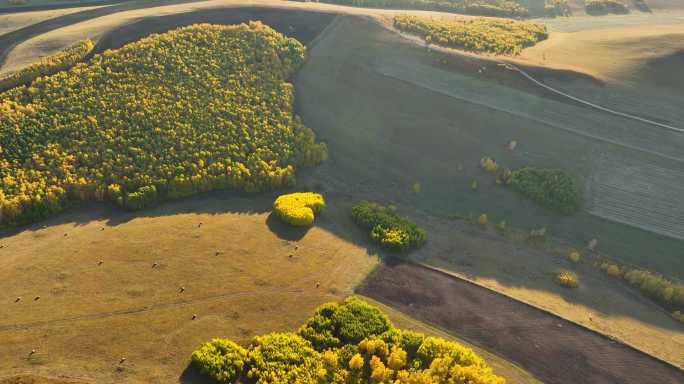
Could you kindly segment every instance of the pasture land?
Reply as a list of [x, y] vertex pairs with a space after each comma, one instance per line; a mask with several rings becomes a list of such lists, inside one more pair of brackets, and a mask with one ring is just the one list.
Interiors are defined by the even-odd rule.
[[[81, 15], [73, 26], [61, 22], [22, 31], [29, 40], [14, 39], [5, 70], [88, 36], [99, 43], [100, 49], [113, 48], [149, 34], [200, 21], [233, 23], [256, 18], [310, 45], [309, 60], [295, 77], [296, 110], [330, 148], [330, 159], [323, 166], [301, 173], [299, 187], [324, 193], [330, 209], [308, 233], [282, 229], [268, 214], [274, 195], [242, 197], [217, 192], [177, 202], [135, 215], [92, 205], [0, 237], [0, 289], [7, 304], [20, 309], [0, 313], [1, 354], [0, 369], [4, 374], [30, 372], [47, 376], [72, 375], [107, 382], [197, 382], [192, 370], [185, 371], [191, 350], [212, 337], [221, 336], [247, 342], [254, 334], [294, 328], [320, 303], [344, 297], [377, 264], [376, 249], [368, 246], [366, 234], [354, 226], [347, 212], [354, 200], [367, 199], [400, 206], [400, 212], [428, 230], [430, 240], [414, 257], [555, 313], [609, 335], [681, 367], [682, 327], [648, 300], [594, 270], [580, 268], [581, 288], [570, 292], [554, 285], [549, 272], [566, 263], [544, 252], [443, 216], [487, 213], [492, 223], [505, 219], [510, 225], [528, 229], [546, 226], [550, 234], [580, 244], [598, 237], [600, 250], [612, 256], [680, 278], [684, 277], [681, 240], [651, 233], [680, 225], [671, 214], [644, 230], [634, 227], [634, 211], [627, 225], [600, 218], [598, 208], [630, 201], [623, 198], [589, 205], [589, 210], [568, 218], [538, 206], [517, 193], [495, 184], [494, 179], [479, 168], [479, 160], [486, 155], [511, 168], [527, 165], [563, 169], [571, 174], [589, 199], [604, 174], [623, 175], [625, 170], [611, 171], [614, 157], [675, 174], [682, 173], [682, 136], [604, 114], [551, 95], [486, 58], [425, 49], [398, 36], [367, 17], [339, 17], [313, 41], [335, 12], [378, 16], [388, 20], [396, 13], [313, 4], [268, 2], [271, 6], [295, 9], [287, 12], [274, 8], [213, 8], [219, 6], [238, 6], [241, 1], [212, 1], [119, 11], [94, 19]], [[640, 91], [578, 70], [551, 70], [542, 63], [528, 62], [525, 68], [540, 79], [569, 92], [631, 107], [630, 111], [674, 124], [683, 121], [675, 99], [668, 99], [656, 83]], [[655, 188], [671, 203], [674, 196], [662, 190], [682, 188], [681, 178]], [[510, 139], [519, 142], [515, 152], [508, 149]], [[119, 371], [120, 357], [128, 358]], [[0, 57], [10, 48], [2, 45]], [[28, 359], [32, 347], [38, 352]]]

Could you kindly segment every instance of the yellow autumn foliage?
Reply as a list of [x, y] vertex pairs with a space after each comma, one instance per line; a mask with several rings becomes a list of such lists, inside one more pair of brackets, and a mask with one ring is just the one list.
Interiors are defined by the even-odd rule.
[[275, 201], [273, 205], [274, 211], [283, 221], [295, 226], [309, 226], [313, 224], [316, 214], [322, 212], [325, 206], [324, 198], [319, 193], [306, 192], [301, 193], [293, 193], [279, 196]]

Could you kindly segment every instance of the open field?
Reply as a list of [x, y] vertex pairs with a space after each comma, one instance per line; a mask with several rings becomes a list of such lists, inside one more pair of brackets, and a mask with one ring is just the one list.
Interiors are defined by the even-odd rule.
[[[219, 335], [247, 343], [253, 335], [278, 330], [295, 329], [320, 303], [342, 299], [372, 269], [377, 259], [367, 254], [366, 249], [334, 234], [348, 231], [338, 226], [354, 226], [351, 222], [328, 221], [324, 215], [312, 230], [292, 231], [269, 215], [271, 196], [245, 198], [227, 194], [213, 194], [169, 204], [138, 216], [96, 207], [64, 215], [45, 222], [47, 228], [36, 226], [2, 238], [0, 253], [0, 289], [6, 311], [0, 312], [0, 333], [2, 337], [0, 371], [5, 375], [29, 370], [47, 376], [67, 373], [96, 382], [139, 382], [149, 383], [188, 382], [183, 375], [193, 349], [203, 342]], [[117, 369], [120, 357], [128, 358], [121, 371]], [[32, 348], [38, 353], [27, 357]]]
[[[684, 372], [655, 360], [649, 360], [641, 353], [614, 342], [609, 339], [576, 326], [564, 320], [468, 283], [431, 270], [405, 264], [391, 266], [383, 264], [371, 275], [360, 289], [361, 293], [407, 312], [411, 315], [437, 324], [525, 366], [539, 378], [550, 383], [624, 383], [645, 384], [680, 383], [684, 378]], [[562, 365], [566, 369], [557, 369]]]
[[[682, 135], [601, 113], [549, 94], [486, 58], [425, 49], [387, 30], [366, 15], [387, 19], [395, 13], [321, 5], [267, 1], [268, 9], [215, 7], [238, 6], [244, 2], [219, 0], [154, 8], [142, 1], [114, 11], [68, 15], [0, 37], [0, 58], [9, 53], [4, 71], [87, 36], [99, 43], [98, 49], [113, 48], [151, 33], [199, 21], [231, 23], [257, 18], [312, 46], [308, 61], [295, 77], [297, 112], [330, 148], [330, 160], [322, 166], [299, 174], [300, 187], [325, 193], [330, 209], [311, 231], [288, 231], [267, 214], [274, 195], [244, 196], [216, 193], [174, 202], [136, 216], [95, 205], [73, 210], [43, 223], [0, 236], [0, 289], [12, 311], [0, 313], [1, 354], [0, 371], [9, 374], [27, 372], [48, 376], [70, 375], [98, 382], [202, 382], [191, 368], [186, 370], [191, 349], [214, 336], [224, 336], [246, 343], [254, 334], [295, 328], [320, 303], [345, 297], [377, 263], [377, 248], [367, 248], [367, 236], [352, 225], [346, 211], [354, 200], [369, 199], [394, 204], [428, 230], [429, 242], [415, 257], [619, 339], [682, 368], [683, 327], [647, 300], [595, 271], [579, 267], [580, 288], [572, 293], [554, 285], [549, 274], [567, 262], [535, 249], [442, 217], [453, 214], [488, 213], [492, 223], [502, 219], [521, 228], [547, 227], [550, 234], [582, 245], [596, 236], [601, 252], [681, 279], [684, 275], [679, 198], [683, 187]], [[612, 79], [577, 68], [557, 71], [530, 60], [525, 68], [544, 81], [570, 92], [631, 108], [629, 112], [680, 125], [684, 118], [677, 102], [661, 84], [631, 89]], [[527, 165], [563, 168], [576, 178], [589, 204], [583, 213], [567, 217], [539, 207], [519, 194], [496, 185], [492, 177], [478, 169], [481, 156], [491, 156], [504, 166], [517, 167]], [[654, 186], [642, 207], [631, 204], [642, 183]], [[518, 374], [502, 360], [492, 365], [510, 369], [509, 382], [529, 382], [529, 374]], [[534, 344], [514, 342], [528, 357]], [[570, 363], [562, 358], [549, 368], [560, 371]], [[596, 194], [611, 185], [621, 194]], [[510, 139], [520, 143], [514, 152], [506, 148]], [[637, 364], [654, 364], [642, 354]], [[548, 343], [544, 347], [561, 349], [563, 345]], [[322, 36], [311, 40], [332, 20]], [[476, 191], [469, 186], [474, 179], [480, 184]], [[635, 76], [644, 76], [640, 69], [630, 69]], [[601, 378], [600, 368], [587, 371]], [[350, 15], [332, 19], [335, 11]], [[120, 357], [128, 357], [119, 371]], [[676, 75], [677, 65], [666, 64]], [[411, 307], [398, 307], [413, 315]], [[419, 194], [411, 187], [420, 182]]]
[[29, 26], [33, 25], [46, 20], [74, 13], [99, 8], [97, 7], [80, 7], [78, 8], [68, 8], [52, 10], [27, 12], [23, 12], [7, 14], [0, 14], [0, 35], [2, 35]]

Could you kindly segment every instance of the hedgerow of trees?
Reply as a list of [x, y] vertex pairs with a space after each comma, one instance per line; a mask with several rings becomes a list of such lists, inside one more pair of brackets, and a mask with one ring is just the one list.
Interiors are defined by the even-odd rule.
[[621, 266], [609, 261], [604, 261], [598, 265], [606, 273], [614, 277], [620, 278], [632, 286], [640, 290], [648, 296], [656, 300], [668, 308], [672, 307], [680, 309], [684, 312], [684, 284], [674, 282], [661, 275], [645, 270]]
[[6, 90], [24, 84], [28, 84], [40, 76], [48, 76], [67, 69], [82, 61], [92, 50], [94, 46], [92, 41], [88, 39], [79, 42], [51, 56], [46, 57], [37, 62], [19, 70], [0, 76], [0, 91]]
[[301, 193], [293, 193], [279, 196], [274, 203], [274, 212], [285, 222], [295, 226], [309, 226], [313, 224], [316, 215], [323, 211], [325, 207], [325, 202], [321, 194], [309, 192], [303, 192]]
[[400, 252], [419, 247], [423, 245], [427, 238], [425, 230], [421, 228], [406, 218], [399, 216], [394, 209], [370, 202], [366, 201], [361, 201], [354, 205], [351, 212], [353, 220], [361, 227], [370, 231], [371, 238], [385, 248], [392, 251]]
[[530, 167], [526, 167], [511, 172], [507, 183], [533, 200], [541, 205], [557, 210], [565, 214], [571, 214], [578, 211], [581, 207], [582, 203], [582, 199], [575, 186], [573, 179], [562, 170], [554, 169], [543, 169]]
[[215, 339], [203, 345], [193, 353], [192, 360], [200, 371], [222, 383], [317, 384], [358, 384], [375, 383], [420, 384], [448, 383], [453, 384], [505, 384], [505, 379], [495, 375], [485, 361], [470, 349], [458, 343], [394, 327], [383, 312], [358, 298], [352, 297], [340, 304], [332, 303], [322, 305], [297, 333], [274, 333], [255, 337], [246, 349], [228, 340]]
[[625, 4], [618, 0], [585, 0], [585, 10], [588, 14], [593, 15], [603, 15], [611, 13], [618, 14], [624, 14], [629, 13], [629, 8]]
[[297, 1], [306, 1], [328, 3], [361, 7], [376, 8], [393, 8], [423, 10], [458, 13], [483, 16], [508, 17], [529, 17], [529, 11], [527, 6], [521, 4], [521, 2], [512, 0], [294, 0]]
[[526, 47], [532, 46], [549, 37], [545, 25], [540, 23], [484, 18], [460, 19], [433, 19], [415, 16], [404, 15], [394, 17], [394, 26], [399, 30], [420, 36], [427, 42], [442, 46], [462, 49], [479, 52], [517, 55]]
[[304, 62], [305, 50], [303, 45], [257, 22], [237, 26], [195, 25], [148, 37], [115, 50], [107, 51], [66, 71], [35, 79], [30, 86], [21, 86], [0, 94], [0, 226], [37, 220], [79, 201], [109, 200], [129, 209], [145, 208], [162, 199], [184, 197], [198, 192], [227, 188], [253, 192], [292, 185], [296, 167], [316, 165], [327, 157], [326, 145], [315, 142], [315, 135], [293, 113], [293, 86], [285, 80]]

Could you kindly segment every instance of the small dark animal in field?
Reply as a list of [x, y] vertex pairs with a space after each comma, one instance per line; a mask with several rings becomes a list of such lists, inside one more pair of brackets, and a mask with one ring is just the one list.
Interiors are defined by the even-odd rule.
[[316, 282], [315, 286], [316, 284], [316, 288], [319, 288], [320, 286], [320, 282]]
[[201, 221], [198, 225], [198, 227], [201, 227], [203, 223]]
[[159, 266], [159, 263], [155, 262], [152, 264], [152, 268], [155, 268]]
[[30, 357], [36, 353], [36, 351], [37, 350], [33, 349], [29, 352], [29, 357]]
[[185, 291], [185, 287], [181, 286], [179, 289], [179, 292], [182, 293]]
[[220, 255], [222, 252], [218, 250], [216, 250], [215, 253], [216, 256]]
[[67, 237], [69, 235], [66, 233], [65, 232], [64, 237]]
[[1, 244], [0, 245], [0, 249], [4, 248], [5, 246]]
[[119, 362], [119, 364], [123, 364], [126, 360], [126, 358], [124, 357], [122, 357]]
[[40, 299], [40, 296], [36, 296], [34, 299], [34, 301], [36, 301]]
[[103, 227], [102, 226], [100, 230], [103, 231], [106, 229]]
[[195, 314], [192, 315], [192, 320], [195, 320], [197, 317], [197, 315]]
[[15, 300], [15, 303], [21, 301], [21, 297], [17, 297]]
[[98, 265], [102, 265], [103, 264], [103, 260], [100, 260], [98, 263]]

